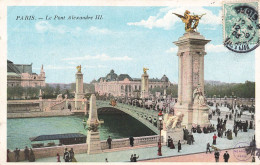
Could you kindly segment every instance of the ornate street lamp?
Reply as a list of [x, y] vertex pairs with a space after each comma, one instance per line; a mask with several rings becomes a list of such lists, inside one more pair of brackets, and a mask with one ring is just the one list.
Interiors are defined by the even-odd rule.
[[232, 92], [232, 97], [231, 95], [232, 101], [232, 110], [233, 108], [233, 102], [234, 96], [234, 92]]
[[162, 112], [161, 110], [158, 114], [158, 118], [160, 123], [159, 124], [160, 133], [158, 145], [158, 156], [162, 156], [161, 147], [161, 131], [162, 127], [161, 129], [161, 124], [163, 116]]

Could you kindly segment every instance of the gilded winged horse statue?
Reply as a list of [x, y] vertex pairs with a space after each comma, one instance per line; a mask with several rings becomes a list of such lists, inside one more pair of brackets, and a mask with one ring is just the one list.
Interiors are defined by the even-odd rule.
[[188, 32], [194, 32], [197, 27], [199, 23], [199, 21], [203, 15], [204, 15], [206, 14], [198, 15], [190, 15], [190, 11], [186, 10], [184, 14], [184, 16], [174, 13], [172, 14], [174, 14], [180, 18], [181, 18], [182, 22], [185, 23], [185, 31]]

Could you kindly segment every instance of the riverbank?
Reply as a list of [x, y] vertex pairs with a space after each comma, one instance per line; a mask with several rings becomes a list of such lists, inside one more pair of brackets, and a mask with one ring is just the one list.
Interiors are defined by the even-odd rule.
[[25, 112], [21, 113], [23, 112], [15, 113], [7, 113], [7, 119], [18, 118], [27, 118], [44, 117], [61, 116], [68, 116], [73, 114], [69, 109], [65, 109], [63, 110], [55, 110], [44, 112]]

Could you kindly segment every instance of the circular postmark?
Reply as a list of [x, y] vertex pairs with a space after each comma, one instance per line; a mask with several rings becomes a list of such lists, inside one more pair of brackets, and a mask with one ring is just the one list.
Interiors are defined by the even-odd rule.
[[260, 28], [258, 16], [258, 12], [254, 6], [252, 3], [252, 5], [248, 4], [236, 4], [232, 5], [226, 6], [225, 11], [225, 32], [224, 37], [225, 35], [224, 46], [226, 47], [230, 50], [239, 53], [246, 53], [252, 51], [258, 47], [259, 45], [259, 28]]
[[251, 145], [248, 144], [250, 143], [244, 142], [240, 142], [238, 143], [234, 146], [233, 153], [236, 159], [240, 161], [247, 161], [251, 156], [252, 155], [247, 153], [245, 148]]

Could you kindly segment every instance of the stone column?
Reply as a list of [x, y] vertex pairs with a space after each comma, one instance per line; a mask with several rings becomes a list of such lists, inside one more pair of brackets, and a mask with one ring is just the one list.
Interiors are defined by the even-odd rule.
[[149, 79], [148, 81], [149, 75], [147, 73], [143, 73], [145, 74], [142, 74], [141, 81], [141, 98], [143, 99], [148, 97], [149, 89]]
[[88, 148], [87, 153], [90, 154], [102, 153], [101, 148], [100, 137], [98, 129], [98, 127], [100, 123], [98, 119], [97, 109], [96, 104], [96, 98], [94, 94], [92, 94], [90, 100], [89, 117], [87, 121], [88, 128], [87, 137], [87, 142]]
[[178, 103], [181, 104], [182, 104], [182, 66], [181, 68], [182, 64], [182, 60], [183, 54], [182, 53], [178, 53], [179, 59], [178, 57], [179, 61], [178, 66], [179, 64], [178, 69], [179, 69], [178, 76]]
[[175, 113], [180, 112], [184, 114], [183, 123], [189, 130], [193, 125], [195, 126], [199, 124], [202, 126], [210, 123], [206, 119], [208, 113], [209, 107], [205, 105], [195, 105], [193, 94], [194, 90], [200, 86], [201, 87], [202, 95], [204, 95], [204, 65], [205, 45], [211, 40], [206, 40], [200, 33], [196, 32], [188, 32], [181, 36], [178, 41], [174, 42], [178, 47], [179, 65], [179, 69], [178, 92], [178, 102], [174, 105]]
[[42, 90], [40, 88], [39, 95], [39, 100], [42, 100]]
[[75, 100], [75, 107], [76, 111], [78, 109], [82, 109], [82, 99], [84, 98], [83, 85], [83, 73], [82, 75], [81, 71], [78, 71], [75, 76], [76, 76], [76, 85]]

